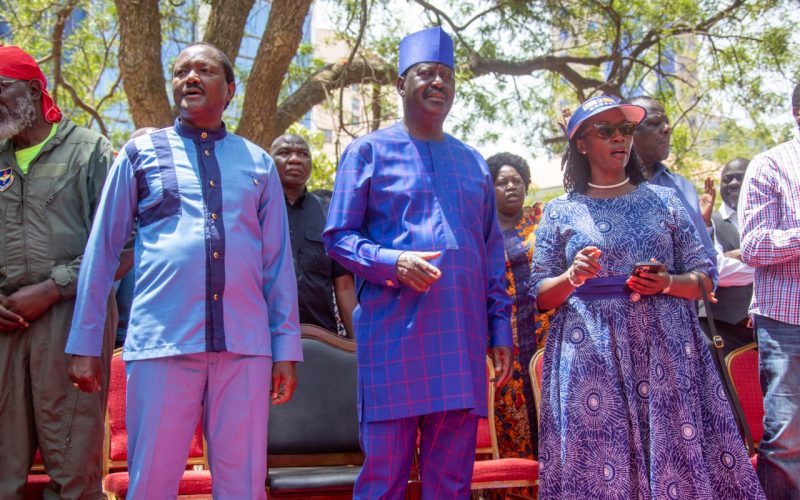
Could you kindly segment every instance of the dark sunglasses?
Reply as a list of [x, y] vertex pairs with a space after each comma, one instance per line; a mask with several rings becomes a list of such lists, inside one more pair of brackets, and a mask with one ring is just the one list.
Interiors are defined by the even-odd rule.
[[614, 134], [615, 130], [618, 130], [625, 137], [629, 137], [633, 135], [637, 126], [637, 122], [625, 121], [615, 125], [597, 123], [592, 125], [592, 128], [599, 139], [610, 139]]

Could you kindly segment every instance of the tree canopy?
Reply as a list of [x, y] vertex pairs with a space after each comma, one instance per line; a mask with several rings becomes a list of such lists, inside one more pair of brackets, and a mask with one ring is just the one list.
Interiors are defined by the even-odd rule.
[[[77, 122], [94, 127], [120, 144], [134, 127], [170, 125], [174, 119], [168, 91], [170, 48], [200, 39], [220, 47], [237, 64], [238, 98], [229, 118], [238, 133], [265, 147], [315, 106], [327, 102], [337, 106], [336, 91], [354, 84], [372, 91], [373, 128], [396, 113], [390, 103], [396, 74], [397, 43], [406, 32], [423, 26], [442, 25], [456, 40], [459, 99], [468, 111], [454, 123], [456, 133], [466, 138], [493, 140], [501, 127], [511, 127], [526, 147], [550, 145], [554, 150], [564, 146], [557, 124], [561, 108], [602, 92], [624, 97], [647, 93], [664, 101], [676, 124], [674, 158], [678, 167], [696, 168], [701, 158], [723, 161], [730, 155], [748, 155], [787, 137], [791, 129], [771, 125], [770, 116], [787, 112], [788, 100], [771, 86], [774, 79], [800, 81], [796, 0], [388, 0], [316, 0], [335, 22], [337, 35], [350, 49], [349, 58], [336, 61], [315, 61], [302, 31], [313, 0], [0, 0], [0, 42], [18, 44], [33, 54], [46, 70], [59, 105]], [[268, 16], [261, 32], [249, 32], [248, 23], [259, 16]], [[245, 60], [240, 51], [246, 42], [258, 41], [256, 53]]]

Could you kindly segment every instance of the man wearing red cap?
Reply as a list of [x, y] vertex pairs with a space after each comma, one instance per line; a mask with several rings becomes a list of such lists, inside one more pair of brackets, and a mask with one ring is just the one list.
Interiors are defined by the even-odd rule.
[[[16, 46], [0, 46], [0, 498], [20, 498], [37, 446], [51, 478], [45, 497], [70, 498], [101, 498], [101, 457], [106, 393], [86, 394], [73, 387], [66, 375], [68, 359], [64, 349], [72, 318], [78, 272], [95, 210], [114, 153], [109, 142], [100, 135], [62, 119], [61, 113], [46, 89], [46, 79], [34, 59]], [[117, 311], [111, 300], [105, 330], [104, 366], [108, 367]]]

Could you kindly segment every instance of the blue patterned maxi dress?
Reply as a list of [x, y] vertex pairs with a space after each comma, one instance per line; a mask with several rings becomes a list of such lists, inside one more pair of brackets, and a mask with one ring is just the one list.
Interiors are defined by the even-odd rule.
[[[540, 465], [540, 499], [683, 499], [759, 499], [764, 497], [742, 442], [715, 367], [708, 351], [691, 301], [661, 294], [643, 297], [638, 303], [622, 297], [587, 301], [572, 295], [554, 314], [545, 348], [539, 451]], [[590, 244], [602, 249], [600, 276], [628, 276], [636, 262], [657, 258], [674, 274], [697, 270], [707, 273], [710, 265], [691, 220], [673, 190], [641, 183], [633, 192], [613, 199], [595, 199], [574, 192], [547, 203], [537, 235], [532, 278], [532, 293], [537, 293], [542, 280], [564, 273], [578, 251]]]

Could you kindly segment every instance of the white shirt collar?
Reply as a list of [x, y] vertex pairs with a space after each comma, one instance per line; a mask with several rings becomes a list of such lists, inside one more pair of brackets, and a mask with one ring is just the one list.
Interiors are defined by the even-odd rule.
[[737, 211], [733, 209], [724, 202], [723, 202], [720, 207], [718, 211], [723, 219], [727, 220], [733, 218], [736, 222], [737, 215]]

